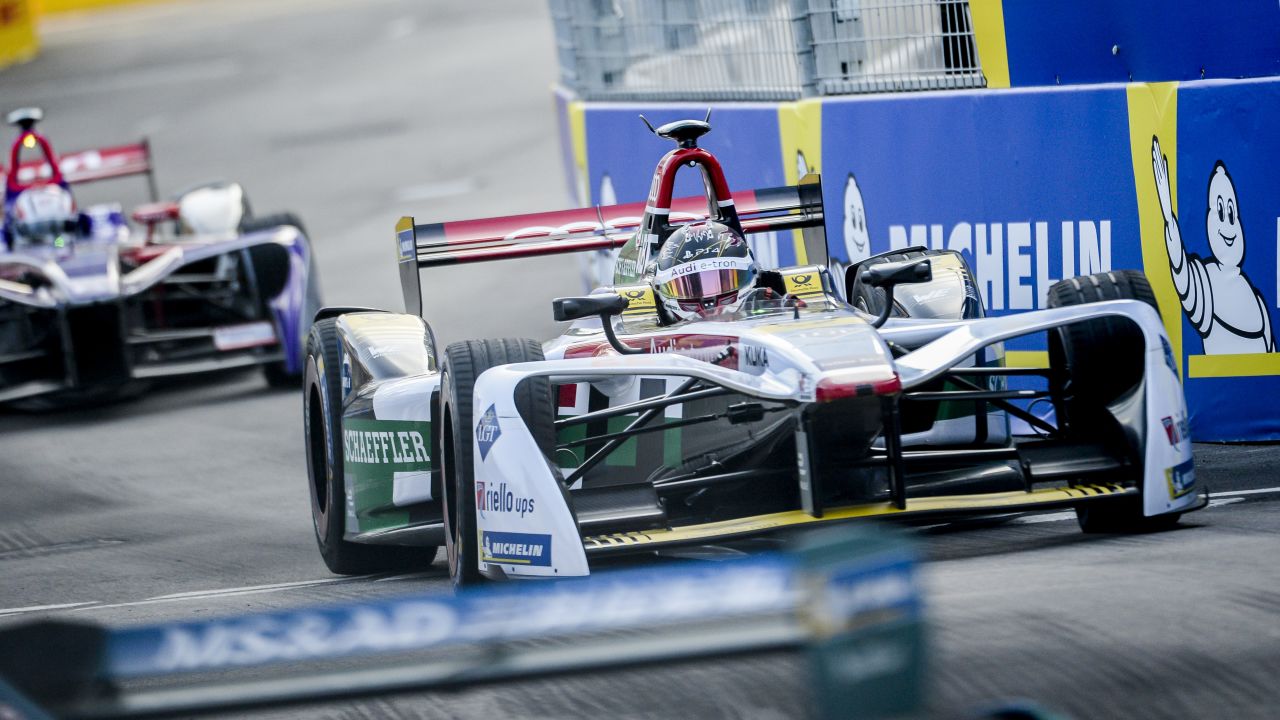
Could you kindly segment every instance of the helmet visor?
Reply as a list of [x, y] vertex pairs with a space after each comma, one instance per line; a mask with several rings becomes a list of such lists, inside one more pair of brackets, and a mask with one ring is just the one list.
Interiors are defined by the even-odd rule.
[[686, 275], [672, 279], [660, 285], [658, 291], [666, 297], [678, 300], [692, 301], [715, 298], [730, 293], [734, 293], [751, 282], [753, 274], [750, 270], [718, 270]]
[[754, 280], [755, 271], [749, 258], [720, 257], [698, 260], [658, 272], [654, 278], [656, 292], [667, 298], [677, 300], [700, 300], [713, 298], [736, 291], [750, 284]]

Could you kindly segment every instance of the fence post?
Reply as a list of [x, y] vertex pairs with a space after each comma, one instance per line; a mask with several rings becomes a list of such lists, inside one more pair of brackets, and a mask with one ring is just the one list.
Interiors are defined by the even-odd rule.
[[791, 0], [791, 13], [792, 33], [801, 88], [802, 97], [814, 97], [817, 93], [815, 48], [810, 16], [810, 0]]

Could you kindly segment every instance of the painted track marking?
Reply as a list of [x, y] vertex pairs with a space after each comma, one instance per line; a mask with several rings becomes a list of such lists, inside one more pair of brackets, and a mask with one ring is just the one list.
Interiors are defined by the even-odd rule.
[[307, 587], [364, 580], [379, 577], [375, 575], [355, 576], [330, 578], [263, 585], [249, 586], [177, 593], [152, 597], [140, 600], [111, 603], [96, 601], [0, 609], [0, 617], [45, 611], [60, 610], [80, 611], [137, 606], [268, 593]]
[[0, 609], [0, 617], [33, 612], [68, 609], [88, 605], [94, 604], [94, 601], [86, 602], [57, 604], [21, 607], [17, 608], [8, 608]]
[[157, 596], [147, 599], [156, 601], [167, 600], [196, 599], [229, 595], [238, 595], [316, 585], [347, 581], [350, 578], [329, 578], [251, 586], [249, 586], [199, 591], [182, 592]]
[[1241, 490], [1236, 491], [1212, 492], [1210, 497], [1231, 497], [1258, 494], [1280, 493], [1280, 487], [1273, 487], [1269, 488], [1265, 488]]

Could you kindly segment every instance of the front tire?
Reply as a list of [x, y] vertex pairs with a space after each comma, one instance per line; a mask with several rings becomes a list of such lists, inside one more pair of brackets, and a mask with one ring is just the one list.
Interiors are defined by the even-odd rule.
[[344, 540], [346, 500], [343, 449], [338, 439], [341, 432], [341, 361], [336, 319], [330, 318], [316, 322], [312, 327], [306, 343], [304, 409], [304, 433], [313, 523], [318, 547], [327, 567], [336, 574], [365, 574], [391, 570], [428, 566], [434, 557], [436, 548], [363, 545]]
[[1076, 508], [1077, 521], [1081, 530], [1086, 533], [1095, 534], [1118, 534], [1155, 532], [1174, 528], [1180, 520], [1181, 513], [1173, 513], [1146, 517], [1143, 513], [1140, 497], [1103, 501], [1096, 501]]
[[[1066, 379], [1058, 412], [1068, 422], [1068, 429], [1088, 427], [1105, 434], [1113, 422], [1105, 408], [1141, 382], [1144, 372], [1145, 342], [1141, 330], [1132, 322], [1123, 318], [1102, 318], [1060, 328], [1050, 336], [1051, 365], [1066, 368]], [[1159, 311], [1155, 295], [1142, 271], [1122, 270], [1067, 279], [1054, 284], [1048, 291], [1048, 307], [1074, 306], [1119, 299], [1142, 301]], [[1088, 533], [1115, 533], [1148, 532], [1172, 528], [1180, 518], [1179, 513], [1146, 517], [1143, 512], [1141, 496], [1097, 501], [1075, 508], [1081, 531]]]
[[[479, 573], [478, 537], [476, 524], [474, 455], [472, 442], [474, 425], [473, 395], [475, 381], [485, 370], [499, 365], [544, 360], [540, 344], [523, 338], [456, 342], [447, 347], [442, 361], [438, 446], [441, 450], [441, 467], [446, 545], [450, 575], [454, 585], [459, 587], [481, 583], [485, 578]], [[524, 382], [517, 388], [516, 406], [544, 453], [554, 442], [554, 420], [549, 383], [546, 378], [534, 378]]]

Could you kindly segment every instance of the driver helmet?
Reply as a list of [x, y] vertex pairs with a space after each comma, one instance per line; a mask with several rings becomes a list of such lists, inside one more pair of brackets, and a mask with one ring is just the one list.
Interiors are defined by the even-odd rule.
[[655, 292], [667, 312], [680, 319], [689, 320], [709, 310], [724, 308], [736, 310], [756, 283], [758, 268], [749, 246], [740, 232], [723, 223], [715, 221], [697, 221], [678, 228], [663, 245], [658, 256], [653, 283]]
[[29, 188], [20, 192], [14, 201], [11, 230], [15, 245], [53, 245], [73, 227], [77, 217], [71, 192], [60, 186], [51, 184]]

